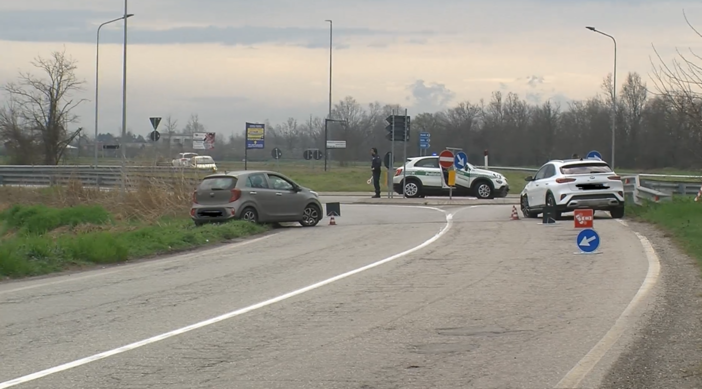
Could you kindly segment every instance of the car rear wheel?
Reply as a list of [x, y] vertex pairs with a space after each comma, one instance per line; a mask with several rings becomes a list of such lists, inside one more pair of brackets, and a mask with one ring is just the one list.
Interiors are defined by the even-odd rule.
[[257, 213], [254, 208], [248, 207], [242, 211], [241, 216], [241, 220], [254, 223], [258, 223], [258, 217]]
[[405, 183], [403, 185], [403, 189], [406, 196], [407, 197], [412, 198], [416, 198], [421, 196], [421, 190], [422, 186], [420, 182], [418, 180], [414, 179], [413, 180], [409, 180]]
[[615, 219], [620, 219], [624, 217], [624, 207], [616, 207], [618, 208], [613, 208], [609, 211], [612, 218]]
[[556, 203], [555, 198], [551, 192], [549, 192], [546, 197], [546, 202], [545, 200], [546, 207], [551, 207], [553, 210], [553, 218], [558, 221], [561, 217], [561, 213], [556, 210]]
[[303, 211], [303, 215], [302, 219], [299, 223], [304, 227], [312, 227], [317, 225], [321, 219], [321, 210], [317, 206], [313, 204], [308, 204]]

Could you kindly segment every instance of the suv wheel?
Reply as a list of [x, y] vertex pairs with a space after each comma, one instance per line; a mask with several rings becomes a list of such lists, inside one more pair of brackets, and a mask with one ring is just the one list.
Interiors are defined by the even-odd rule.
[[413, 179], [403, 183], [403, 191], [406, 196], [407, 197], [412, 198], [416, 198], [421, 196], [421, 185], [418, 181]]
[[479, 180], [481, 181], [476, 182], [474, 190], [475, 194], [478, 199], [490, 199], [494, 197], [494, 189], [492, 185], [489, 181], [483, 180]]
[[620, 219], [624, 217], [624, 207], [616, 207], [618, 208], [613, 208], [609, 210], [610, 214], [613, 219]]
[[303, 215], [302, 219], [299, 223], [304, 227], [313, 227], [317, 225], [321, 219], [321, 210], [317, 206], [313, 204], [308, 204], [303, 211]]
[[528, 199], [526, 195], [525, 195], [521, 197], [520, 202], [521, 210], [524, 217], [529, 218], [536, 218], [538, 215], [538, 213], [532, 212], [529, 209], [528, 203]]

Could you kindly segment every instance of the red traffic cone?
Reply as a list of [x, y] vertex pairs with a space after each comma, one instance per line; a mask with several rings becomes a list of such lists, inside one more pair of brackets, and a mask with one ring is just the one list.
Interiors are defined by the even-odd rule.
[[520, 220], [516, 207], [516, 206], [513, 205], [513, 207], [511, 215], [511, 220]]
[[329, 226], [330, 225], [336, 225], [335, 219], [333, 215], [330, 218]]

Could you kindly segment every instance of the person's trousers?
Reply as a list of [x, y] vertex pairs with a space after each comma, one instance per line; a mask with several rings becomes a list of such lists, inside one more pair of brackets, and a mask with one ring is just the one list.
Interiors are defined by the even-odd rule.
[[373, 171], [373, 182], [375, 190], [375, 194], [379, 196], [381, 191], [380, 190], [380, 180], [381, 172], [379, 171]]

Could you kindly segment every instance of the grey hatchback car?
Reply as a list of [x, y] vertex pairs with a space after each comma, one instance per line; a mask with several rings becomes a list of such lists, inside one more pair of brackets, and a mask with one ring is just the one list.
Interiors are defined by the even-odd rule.
[[209, 175], [203, 179], [193, 194], [190, 215], [196, 225], [201, 225], [207, 223], [228, 221], [232, 219], [243, 220], [258, 223], [298, 222], [304, 227], [312, 227], [318, 224], [323, 217], [321, 204], [317, 193], [296, 183], [289, 178], [279, 173], [270, 171], [257, 171], [248, 170], [229, 172]]

